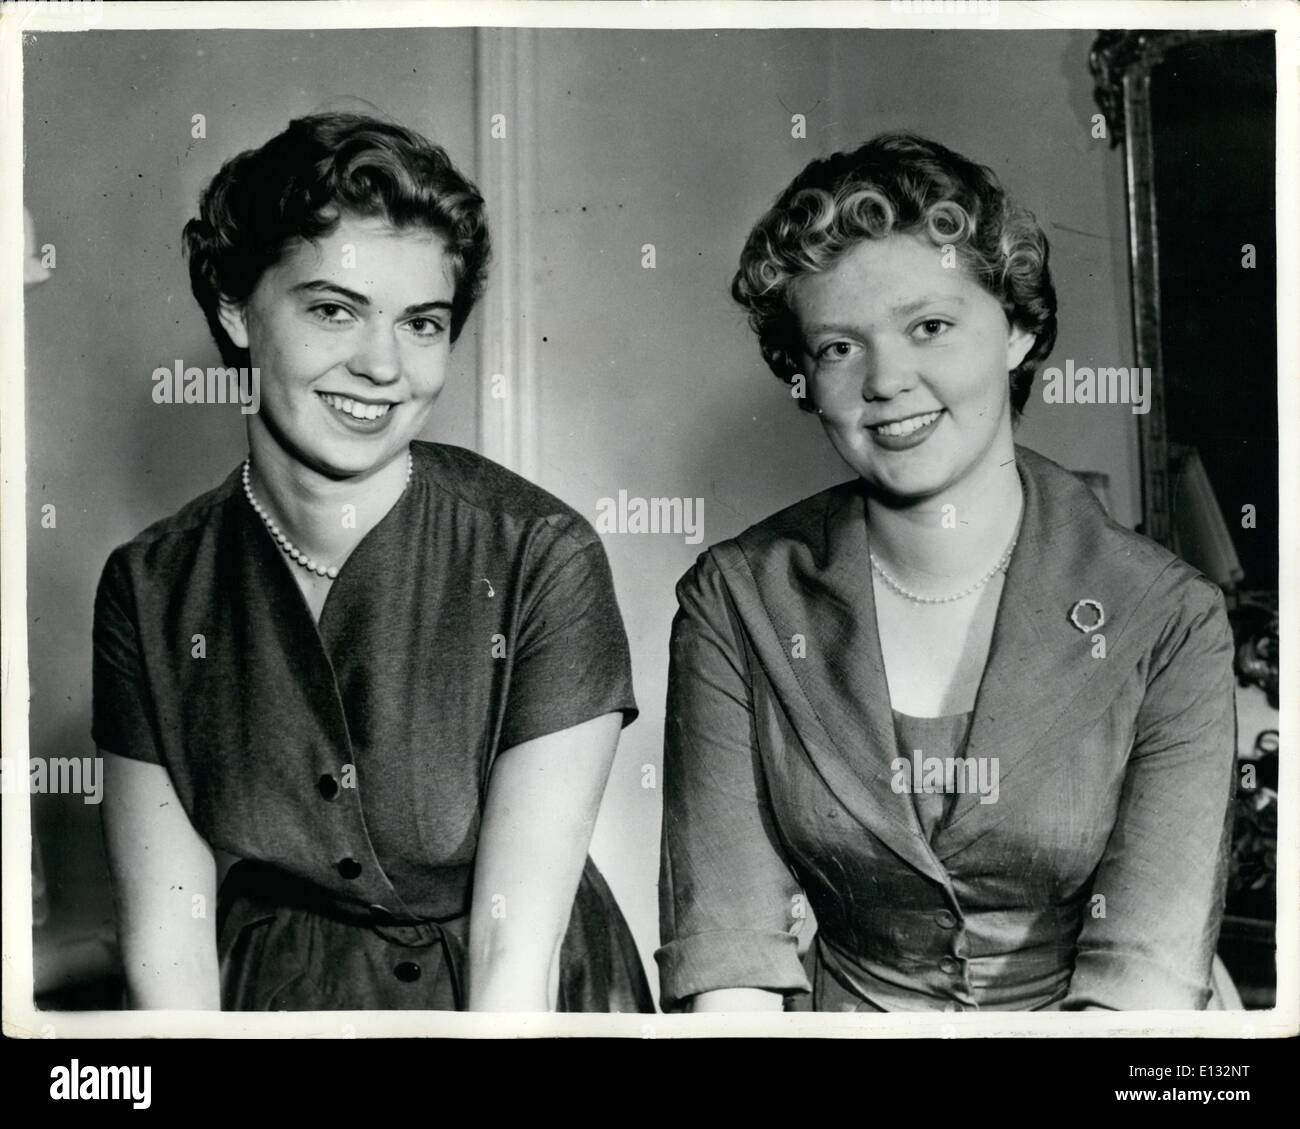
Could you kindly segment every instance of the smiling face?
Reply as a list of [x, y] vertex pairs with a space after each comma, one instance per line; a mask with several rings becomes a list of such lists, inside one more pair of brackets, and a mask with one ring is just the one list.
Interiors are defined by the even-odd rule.
[[1009, 372], [1020, 364], [1033, 342], [1032, 336], [1009, 324], [1001, 305], [960, 266], [944, 267], [941, 250], [923, 237], [895, 234], [881, 240], [862, 240], [825, 271], [800, 277], [791, 287], [791, 307], [803, 336], [803, 371], [810, 374], [810, 394], [830, 438], [841, 457], [877, 492], [898, 500], [935, 499], [981, 471], [1013, 459]]
[[264, 273], [243, 308], [222, 305], [221, 323], [236, 345], [249, 350], [251, 364], [260, 370], [261, 408], [250, 420], [250, 440], [256, 449], [270, 440], [286, 457], [334, 479], [366, 475], [401, 455], [423, 427], [444, 382], [450, 347], [451, 307], [455, 281], [441, 235], [424, 229], [394, 229], [386, 220], [344, 215], [332, 233], [314, 242], [292, 242], [278, 262]]

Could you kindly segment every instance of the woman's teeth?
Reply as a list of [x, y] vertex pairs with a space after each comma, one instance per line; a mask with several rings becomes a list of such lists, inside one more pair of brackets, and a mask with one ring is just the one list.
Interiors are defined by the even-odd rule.
[[367, 404], [357, 402], [345, 397], [327, 394], [322, 394], [322, 399], [332, 407], [359, 420], [373, 420], [386, 415], [393, 405], [389, 403], [379, 404]]
[[911, 417], [900, 421], [875, 426], [870, 429], [884, 435], [898, 437], [905, 436], [927, 426], [938, 418], [941, 413], [937, 411], [928, 414]]

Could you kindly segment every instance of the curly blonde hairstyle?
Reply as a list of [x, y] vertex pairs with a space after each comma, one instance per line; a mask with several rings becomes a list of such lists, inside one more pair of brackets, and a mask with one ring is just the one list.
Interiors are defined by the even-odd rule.
[[[762, 356], [774, 374], [787, 383], [794, 383], [804, 342], [789, 302], [790, 285], [802, 275], [823, 271], [863, 239], [882, 239], [892, 234], [923, 235], [938, 247], [951, 246], [972, 277], [1002, 305], [1010, 322], [1035, 336], [1032, 348], [1010, 376], [1012, 409], [1018, 416], [1027, 401], [1038, 366], [1050, 354], [1057, 334], [1056, 299], [1048, 264], [1049, 242], [1032, 214], [1011, 202], [993, 172], [936, 143], [905, 131], [880, 134], [857, 149], [811, 162], [791, 183], [750, 231], [732, 285], [732, 295], [748, 312], [749, 323], [758, 336]], [[811, 410], [811, 402], [801, 397], [800, 408]]]

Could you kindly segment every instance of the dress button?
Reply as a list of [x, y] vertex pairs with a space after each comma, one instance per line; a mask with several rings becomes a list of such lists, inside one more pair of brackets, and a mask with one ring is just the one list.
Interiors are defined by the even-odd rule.
[[945, 957], [940, 961], [939, 968], [946, 974], [955, 974], [960, 968], [959, 962], [953, 958], [949, 957]]
[[326, 800], [332, 800], [338, 795], [339, 789], [339, 785], [336, 779], [332, 774], [327, 773], [320, 776], [317, 785], [320, 795]]
[[396, 978], [404, 982], [413, 982], [419, 979], [421, 974], [421, 968], [419, 964], [409, 961], [404, 961], [397, 964], [394, 969], [394, 973]]
[[956, 917], [950, 912], [946, 910], [941, 910], [935, 916], [935, 920], [940, 927], [946, 929], [951, 929], [956, 925], [957, 921]]
[[336, 869], [341, 876], [346, 879], [354, 879], [360, 875], [362, 870], [361, 864], [351, 857], [345, 857], [336, 864]]

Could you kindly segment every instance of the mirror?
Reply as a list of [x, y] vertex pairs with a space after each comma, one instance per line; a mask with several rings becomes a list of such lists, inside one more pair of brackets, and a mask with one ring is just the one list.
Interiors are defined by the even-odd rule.
[[1089, 59], [1112, 146], [1124, 146], [1133, 316], [1138, 365], [1151, 370], [1151, 410], [1138, 418], [1143, 504], [1141, 531], [1182, 556], [1225, 588], [1233, 627], [1238, 685], [1238, 779], [1233, 812], [1233, 852], [1219, 952], [1246, 1007], [1272, 1007], [1275, 998], [1276, 840], [1278, 801], [1278, 450], [1275, 199], [1276, 66], [1272, 32], [1109, 31], [1099, 34]]

